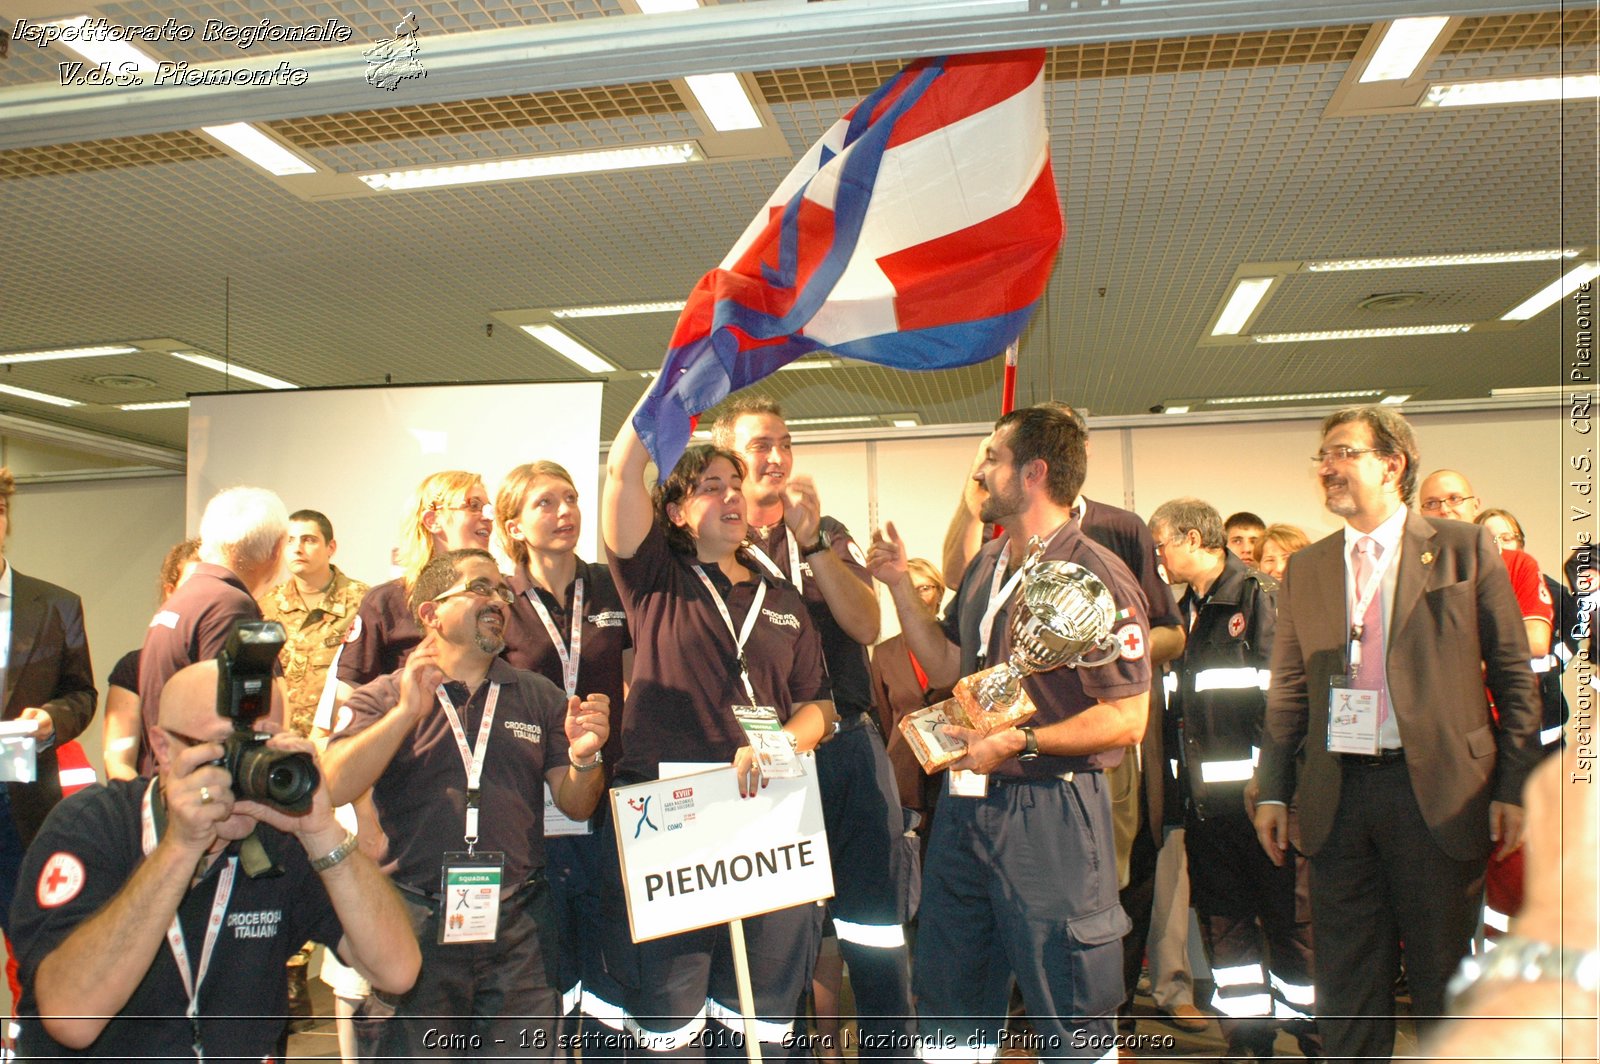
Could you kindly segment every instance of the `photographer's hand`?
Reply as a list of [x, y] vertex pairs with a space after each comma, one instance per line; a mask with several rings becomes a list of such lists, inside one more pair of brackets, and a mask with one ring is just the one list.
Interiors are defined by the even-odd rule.
[[167, 826], [160, 843], [191, 853], [196, 857], [208, 851], [218, 839], [217, 827], [234, 814], [235, 804], [228, 771], [216, 763], [225, 753], [220, 741], [197, 744], [177, 751], [163, 785], [163, 794], [167, 817]]

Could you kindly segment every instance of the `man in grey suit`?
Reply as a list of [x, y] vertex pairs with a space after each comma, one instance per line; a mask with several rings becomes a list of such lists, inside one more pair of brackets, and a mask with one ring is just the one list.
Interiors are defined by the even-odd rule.
[[1279, 599], [1278, 626], [1259, 769], [1256, 831], [1270, 858], [1281, 863], [1289, 841], [1286, 802], [1298, 801], [1301, 849], [1310, 859], [1313, 932], [1317, 943], [1316, 1008], [1329, 1058], [1386, 1059], [1392, 1052], [1395, 1032], [1393, 986], [1400, 969], [1402, 941], [1413, 1015], [1424, 1024], [1444, 1011], [1444, 987], [1475, 931], [1487, 858], [1495, 843], [1504, 854], [1521, 844], [1521, 788], [1537, 757], [1539, 698], [1519, 609], [1492, 539], [1481, 527], [1420, 517], [1407, 511], [1416, 491], [1418, 452], [1410, 425], [1389, 406], [1342, 409], [1326, 418], [1316, 464], [1328, 510], [1346, 519], [1347, 528], [1292, 556]]
[[[0, 927], [8, 927], [10, 905], [23, 852], [30, 843], [49, 811], [62, 799], [55, 748], [77, 737], [88, 726], [96, 707], [97, 696], [84, 629], [82, 604], [78, 596], [60, 587], [16, 572], [4, 558], [0, 546], [0, 645], [7, 652], [0, 665], [3, 676], [3, 720], [31, 722], [38, 745], [36, 782], [4, 784], [0, 793], [0, 881]], [[8, 469], [0, 468], [0, 545], [7, 536], [15, 479]]]

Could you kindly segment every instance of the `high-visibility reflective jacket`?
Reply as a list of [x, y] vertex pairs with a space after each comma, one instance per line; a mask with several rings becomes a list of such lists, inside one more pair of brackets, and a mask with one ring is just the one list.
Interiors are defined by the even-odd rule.
[[1180, 773], [1187, 801], [1200, 817], [1243, 813], [1243, 793], [1259, 757], [1260, 738], [1270, 677], [1269, 663], [1275, 626], [1277, 584], [1273, 579], [1245, 565], [1230, 552], [1225, 552], [1225, 570], [1203, 599], [1189, 589], [1179, 606], [1189, 633], [1184, 652], [1167, 676], [1169, 711], [1179, 718], [1182, 734]]

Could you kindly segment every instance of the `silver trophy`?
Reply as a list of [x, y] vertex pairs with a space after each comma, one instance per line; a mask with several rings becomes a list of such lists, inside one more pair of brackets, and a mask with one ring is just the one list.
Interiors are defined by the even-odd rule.
[[1010, 619], [1011, 649], [1008, 661], [960, 681], [971, 686], [972, 696], [986, 712], [1002, 711], [1025, 698], [1020, 684], [1026, 676], [1063, 667], [1093, 667], [1105, 664], [1117, 656], [1118, 648], [1110, 632], [1117, 616], [1114, 600], [1102, 581], [1090, 570], [1071, 562], [1053, 561], [1036, 564], [1024, 577], [1017, 604]]
[[926, 771], [934, 772], [961, 757], [966, 746], [942, 733], [942, 724], [955, 724], [986, 734], [1027, 721], [1037, 710], [1021, 683], [1026, 676], [1063, 667], [1095, 667], [1117, 658], [1119, 649], [1111, 630], [1118, 618], [1114, 599], [1096, 574], [1076, 563], [1052, 561], [1033, 564], [1027, 570], [1010, 619], [1011, 650], [1007, 661], [959, 680], [950, 699], [906, 716], [898, 726]]

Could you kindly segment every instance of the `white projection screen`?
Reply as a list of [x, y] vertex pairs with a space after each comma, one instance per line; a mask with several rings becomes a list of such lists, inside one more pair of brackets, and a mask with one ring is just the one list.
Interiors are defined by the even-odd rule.
[[207, 500], [220, 490], [241, 484], [277, 491], [290, 511], [306, 508], [324, 512], [333, 523], [338, 547], [335, 563], [352, 577], [376, 584], [396, 576], [391, 557], [398, 527], [419, 481], [433, 472], [457, 468], [481, 474], [492, 497], [505, 473], [525, 462], [544, 458], [565, 465], [579, 489], [583, 520], [579, 556], [597, 559], [599, 434], [602, 382], [401, 386], [193, 395], [188, 422], [187, 530], [194, 535]]

